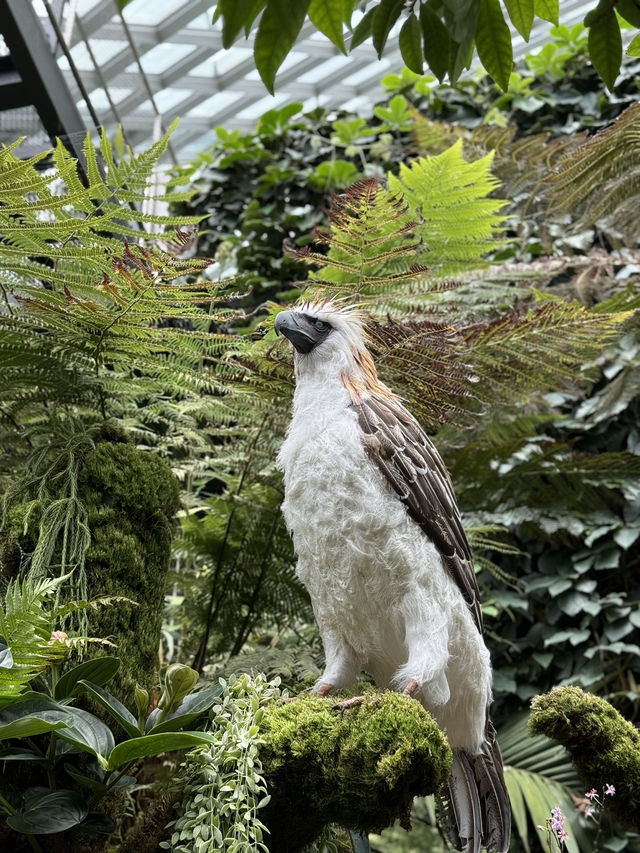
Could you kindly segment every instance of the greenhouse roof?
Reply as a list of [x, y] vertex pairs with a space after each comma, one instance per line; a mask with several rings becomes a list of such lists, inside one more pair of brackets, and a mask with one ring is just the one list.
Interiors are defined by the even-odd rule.
[[[172, 139], [173, 155], [182, 162], [210, 146], [215, 138], [215, 127], [251, 129], [262, 112], [300, 101], [307, 110], [318, 106], [339, 107], [353, 111], [367, 111], [384, 96], [380, 80], [385, 74], [398, 71], [403, 67], [393, 30], [382, 60], [378, 60], [370, 39], [345, 57], [307, 22], [297, 43], [277, 75], [275, 97], [268, 94], [254, 67], [250, 41], [241, 41], [228, 50], [222, 48], [220, 22], [212, 25], [214, 5], [210, 0], [133, 0], [121, 12], [115, 0], [50, 0], [69, 54], [59, 48], [58, 62], [87, 127], [93, 127], [90, 109], [81, 90], [82, 85], [98, 122], [111, 131], [121, 123], [128, 142], [135, 148], [148, 145], [179, 115], [180, 124]], [[516, 33], [514, 37], [514, 54], [518, 58], [541, 47], [548, 38], [550, 24], [537, 20], [528, 44]], [[577, 0], [563, 1], [561, 23], [571, 25], [582, 21], [585, 5]], [[46, 29], [53, 31], [45, 0], [31, 0]]]

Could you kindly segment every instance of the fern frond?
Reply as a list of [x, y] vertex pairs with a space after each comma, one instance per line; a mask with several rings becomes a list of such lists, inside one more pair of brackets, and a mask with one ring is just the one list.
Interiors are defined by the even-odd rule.
[[438, 275], [450, 275], [462, 269], [481, 265], [484, 256], [502, 243], [496, 238], [505, 217], [499, 214], [506, 202], [488, 196], [499, 184], [491, 172], [493, 153], [489, 153], [482, 158], [469, 162], [464, 159], [462, 140], [458, 140], [453, 146], [437, 156], [420, 158], [409, 166], [402, 163], [398, 177], [389, 174], [389, 188], [391, 192], [402, 194], [414, 214], [420, 217], [419, 233], [423, 239], [423, 247], [419, 254], [420, 261], [436, 268]]
[[581, 216], [575, 228], [583, 228], [605, 217], [612, 217], [613, 222], [622, 233], [627, 245], [637, 242], [640, 232], [637, 215], [638, 203], [640, 196], [640, 104], [636, 103], [628, 108], [609, 126], [590, 139], [580, 148], [563, 159], [550, 180], [551, 211], [581, 211]]
[[62, 660], [67, 652], [58, 643], [51, 643], [52, 619], [44, 607], [46, 600], [55, 594], [58, 588], [67, 578], [63, 577], [55, 579], [39, 578], [28, 578], [23, 581], [10, 581], [0, 605], [0, 634], [12, 657], [0, 666], [0, 705], [24, 692], [25, 686], [49, 665]]

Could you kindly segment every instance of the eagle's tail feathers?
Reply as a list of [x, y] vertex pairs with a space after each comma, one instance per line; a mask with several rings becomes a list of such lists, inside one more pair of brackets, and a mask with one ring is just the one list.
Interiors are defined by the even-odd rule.
[[473, 766], [473, 757], [461, 750], [454, 750], [453, 764], [447, 790], [444, 795], [444, 799], [448, 802], [444, 810], [450, 814], [450, 819], [445, 830], [452, 844], [464, 853], [479, 853], [482, 836], [482, 812], [480, 799]]
[[488, 737], [482, 754], [472, 755], [462, 750], [454, 750], [454, 758], [448, 788], [440, 797], [439, 815], [443, 832], [454, 847], [464, 853], [479, 853], [482, 846], [492, 853], [506, 853], [509, 847], [511, 828], [511, 811], [503, 775], [501, 758], [493, 730], [487, 731]]
[[474, 757], [476, 778], [483, 810], [483, 843], [487, 850], [497, 853], [506, 853], [509, 847], [511, 832], [511, 811], [510, 802], [504, 779], [502, 760], [492, 724], [489, 721], [487, 731], [487, 741], [482, 754]]

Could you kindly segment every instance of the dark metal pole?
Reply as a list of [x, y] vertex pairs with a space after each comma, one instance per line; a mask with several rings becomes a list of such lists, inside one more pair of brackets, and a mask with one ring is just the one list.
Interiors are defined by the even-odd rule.
[[[83, 163], [82, 144], [87, 130], [44, 33], [41, 23], [33, 8], [31, 0], [0, 0], [0, 31], [9, 50], [14, 72], [3, 81], [0, 73], [0, 110], [12, 108], [18, 100], [35, 107], [46, 130], [52, 140], [61, 136], [65, 144], [79, 161]], [[20, 78], [22, 86], [21, 97], [16, 98], [16, 71]], [[7, 97], [3, 94], [3, 85], [11, 85], [11, 89], [5, 90]]]

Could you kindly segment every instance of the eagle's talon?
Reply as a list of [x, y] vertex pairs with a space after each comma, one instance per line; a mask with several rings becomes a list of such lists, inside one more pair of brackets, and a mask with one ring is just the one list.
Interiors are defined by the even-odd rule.
[[420, 686], [418, 681], [415, 679], [411, 679], [404, 690], [402, 694], [411, 697], [416, 693]]
[[365, 696], [357, 696], [349, 699], [343, 700], [337, 703], [332, 706], [332, 710], [339, 710], [343, 712], [353, 707], [357, 707], [364, 703]]

